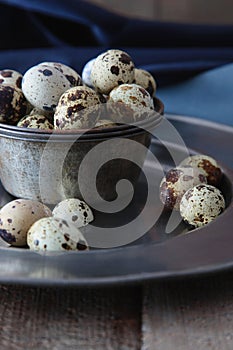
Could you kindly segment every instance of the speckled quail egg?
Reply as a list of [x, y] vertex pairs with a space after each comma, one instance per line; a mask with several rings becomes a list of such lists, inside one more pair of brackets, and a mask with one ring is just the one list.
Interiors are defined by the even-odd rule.
[[80, 200], [76, 198], [68, 198], [58, 203], [54, 208], [52, 212], [55, 217], [61, 218], [69, 222], [71, 222], [78, 228], [85, 226], [89, 223], [94, 219], [92, 211], [89, 206], [85, 202]]
[[129, 122], [133, 122], [148, 118], [154, 113], [154, 105], [153, 100], [149, 93], [141, 86], [136, 84], [123, 84], [111, 90], [107, 103], [107, 107], [110, 115], [110, 119], [116, 122], [123, 122], [121, 121]]
[[27, 243], [30, 249], [37, 251], [57, 251], [80, 250], [84, 250], [88, 249], [88, 245], [84, 237], [79, 229], [70, 222], [67, 222], [66, 220], [54, 217], [49, 217], [47, 218], [43, 218], [35, 222], [29, 229], [27, 235]]
[[22, 90], [26, 98], [33, 106], [43, 110], [50, 111], [54, 111], [57, 105], [58, 101], [60, 97], [65, 91], [73, 86], [73, 85], [62, 72], [58, 69], [51, 65], [39, 64], [28, 69], [23, 76], [22, 85]]
[[0, 70], [0, 84], [5, 85], [10, 85], [21, 89], [22, 75], [20, 72], [10, 69], [2, 69], [4, 70]]
[[196, 185], [203, 183], [207, 184], [207, 180], [203, 170], [195, 167], [187, 166], [182, 167], [178, 167], [170, 169], [166, 174], [162, 180], [160, 184], [160, 197], [161, 201], [164, 205], [165, 208], [179, 210], [180, 201], [183, 195], [188, 189], [193, 187]]
[[0, 85], [0, 122], [3, 123], [11, 124], [15, 124], [26, 114], [27, 108], [27, 102], [22, 92], [19, 88], [12, 86], [4, 85]]
[[73, 87], [74, 86], [82, 85], [82, 79], [80, 75], [74, 69], [69, 66], [59, 62], [53, 62], [47, 61], [49, 62], [43, 62], [42, 64], [53, 67], [62, 73], [70, 83]]
[[26, 241], [27, 231], [34, 222], [43, 217], [49, 216], [53, 215], [52, 214], [51, 210], [46, 206], [40, 202], [32, 200], [22, 199], [17, 199], [8, 203], [1, 208], [0, 213], [0, 237], [8, 243], [14, 246], [26, 246]]
[[135, 84], [137, 84], [145, 88], [149, 93], [152, 97], [155, 94], [157, 85], [155, 80], [151, 73], [143, 69], [135, 68]]
[[223, 195], [220, 190], [211, 185], [201, 184], [189, 189], [183, 196], [180, 203], [180, 213], [184, 221], [190, 225], [195, 228], [201, 227], [211, 222], [224, 211], [225, 207], [225, 201]]
[[113, 127], [117, 125], [114, 121], [107, 119], [100, 119], [96, 122], [95, 127], [96, 128], [104, 128]]
[[47, 118], [43, 115], [36, 114], [34, 115], [27, 115], [22, 118], [17, 124], [17, 126], [22, 127], [30, 128], [43, 129], [53, 129], [53, 124], [51, 124]]
[[35, 107], [31, 109], [27, 114], [34, 115], [44, 115], [50, 122], [50, 123], [54, 124], [53, 123], [54, 112], [42, 110], [38, 108]]
[[82, 73], [81, 73], [83, 84], [84, 84], [90, 87], [94, 87], [93, 86], [91, 78], [91, 74], [93, 63], [94, 65], [95, 58], [94, 58], [90, 60], [84, 65], [84, 66], [82, 70]]
[[135, 66], [133, 61], [129, 54], [124, 51], [116, 49], [111, 49], [104, 52], [97, 56], [93, 64], [91, 72], [91, 80], [94, 87], [97, 91], [103, 94], [108, 94], [115, 87], [121, 84], [126, 83], [133, 83], [134, 79], [134, 70]]
[[181, 162], [180, 166], [187, 165], [194, 166], [203, 169], [204, 172], [207, 178], [207, 183], [214, 186], [217, 186], [220, 182], [222, 176], [222, 172], [220, 167], [215, 159], [209, 156], [201, 154], [196, 154], [198, 155], [193, 155], [186, 158]]
[[99, 107], [100, 101], [98, 96], [96, 92], [92, 89], [86, 86], [77, 86], [68, 90], [60, 97], [59, 102], [54, 114], [54, 129], [71, 129], [88, 128], [94, 126], [99, 114]]

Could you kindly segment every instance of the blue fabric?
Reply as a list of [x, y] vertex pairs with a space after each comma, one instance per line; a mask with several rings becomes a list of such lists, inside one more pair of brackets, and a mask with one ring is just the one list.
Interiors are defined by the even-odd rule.
[[[156, 78], [158, 85], [158, 96], [164, 99], [165, 110], [172, 113], [189, 114], [212, 120], [217, 120], [231, 124], [232, 120], [230, 112], [233, 108], [231, 99], [226, 97], [230, 95], [232, 75], [231, 64], [233, 60], [233, 26], [223, 26], [163, 23], [155, 21], [148, 21], [122, 16], [82, 0], [0, 0], [0, 14], [1, 26], [4, 30], [1, 35], [0, 46], [0, 68], [12, 68], [24, 72], [31, 66], [42, 61], [49, 60], [60, 61], [71, 66], [81, 73], [83, 67], [87, 61], [108, 48], [120, 48], [128, 52], [132, 57], [136, 66], [149, 70]], [[221, 84], [221, 91], [218, 101], [226, 111], [220, 117], [216, 107], [214, 114], [212, 101], [208, 95], [212, 90], [206, 90], [210, 84], [213, 89], [219, 90], [222, 71], [225, 65], [227, 70], [225, 84]], [[194, 104], [195, 96], [201, 99], [198, 105]], [[187, 106], [187, 101], [184, 97], [190, 90]]]
[[159, 89], [158, 91], [158, 95], [163, 101], [166, 107], [165, 108], [167, 113], [172, 113], [203, 118], [211, 121], [218, 122], [233, 126], [233, 64], [229, 64], [224, 66], [210, 70], [182, 83]]

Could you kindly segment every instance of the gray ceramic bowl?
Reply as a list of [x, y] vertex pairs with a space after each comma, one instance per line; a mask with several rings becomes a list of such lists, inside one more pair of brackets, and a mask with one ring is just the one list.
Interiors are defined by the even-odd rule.
[[[57, 132], [23, 128], [4, 124], [0, 124], [0, 179], [7, 192], [18, 198], [25, 198], [39, 200], [49, 204], [55, 204], [66, 197], [74, 197], [86, 200], [91, 197], [91, 201], [96, 202], [100, 199], [99, 195], [106, 200], [112, 200], [117, 197], [116, 185], [120, 179], [128, 179], [132, 184], [136, 182], [148, 148], [151, 140], [151, 134], [147, 131], [154, 129], [160, 122], [164, 109], [162, 101], [156, 100], [156, 114], [151, 118], [138, 122], [133, 125], [121, 125], [108, 128], [99, 128], [84, 132], [84, 130]], [[93, 156], [83, 166], [84, 157], [88, 154]], [[93, 184], [93, 178], [96, 174], [96, 183]], [[138, 149], [138, 143], [144, 147]], [[137, 143], [131, 142], [126, 143], [126, 141], [137, 141]], [[133, 164], [135, 158], [138, 165]], [[109, 141], [106, 145], [103, 141]], [[94, 153], [88, 152], [94, 149]]]

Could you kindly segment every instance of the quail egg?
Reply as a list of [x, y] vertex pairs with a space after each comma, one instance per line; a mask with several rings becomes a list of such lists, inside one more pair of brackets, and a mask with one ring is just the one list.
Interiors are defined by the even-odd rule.
[[69, 198], [62, 201], [55, 206], [52, 212], [53, 216], [64, 219], [65, 220], [69, 222], [71, 222], [78, 228], [85, 226], [92, 221], [94, 220], [92, 211], [89, 206], [85, 202], [80, 200], [76, 198]]
[[151, 73], [143, 69], [135, 68], [135, 83], [145, 88], [149, 93], [152, 97], [155, 94], [157, 85], [155, 80]]
[[170, 169], [162, 180], [160, 184], [160, 201], [164, 204], [165, 208], [179, 210], [180, 201], [183, 195], [188, 189], [193, 187], [196, 185], [203, 183], [207, 184], [207, 180], [203, 170], [195, 167], [187, 166], [182, 167], [178, 167]]
[[48, 218], [43, 218], [35, 222], [29, 229], [27, 235], [27, 243], [30, 249], [37, 251], [57, 251], [80, 250], [84, 250], [88, 249], [88, 245], [84, 237], [78, 228], [71, 223], [66, 221], [66, 220], [54, 217], [46, 217]]
[[201, 227], [211, 222], [224, 211], [225, 207], [225, 201], [223, 195], [220, 190], [215, 187], [211, 185], [205, 184], [199, 184], [190, 189], [186, 191], [181, 200], [180, 205], [180, 213], [184, 221], [190, 225], [195, 228]]
[[59, 102], [54, 114], [54, 129], [71, 129], [88, 128], [94, 126], [99, 113], [99, 107], [100, 101], [98, 96], [96, 92], [92, 89], [86, 86], [77, 86], [67, 90], [60, 98]]
[[119, 122], [125, 121], [126, 122], [133, 122], [150, 117], [154, 112], [154, 105], [153, 100], [149, 93], [142, 86], [135, 84], [123, 84], [111, 90], [107, 103], [107, 107], [112, 120]]
[[8, 203], [0, 209], [0, 237], [8, 243], [14, 246], [26, 246], [26, 241], [27, 231], [34, 222], [43, 217], [49, 216], [53, 215], [51, 211], [48, 207], [41, 203], [37, 201], [30, 200], [24, 199], [17, 199]]
[[82, 85], [82, 79], [80, 75], [74, 69], [69, 66], [59, 62], [43, 62], [42, 64], [53, 67], [62, 73], [70, 83], [73, 86]]
[[194, 166], [203, 169], [204, 172], [207, 178], [207, 183], [214, 186], [217, 186], [220, 182], [222, 176], [222, 172], [220, 167], [215, 159], [209, 156], [200, 154], [196, 154], [198, 155], [193, 155], [186, 158], [181, 162], [180, 166], [187, 165]]
[[91, 73], [91, 80], [94, 87], [97, 91], [103, 94], [108, 94], [115, 87], [121, 84], [126, 83], [133, 83], [134, 79], [134, 70], [135, 66], [129, 54], [124, 51], [116, 49], [110, 49], [97, 56], [92, 66]]
[[4, 70], [0, 70], [0, 84], [3, 85], [10, 85], [21, 89], [22, 75], [22, 74], [17, 71], [10, 69], [2, 69]]
[[53, 122], [54, 112], [52, 111], [48, 111], [42, 110], [38, 108], [34, 107], [35, 108], [31, 108], [30, 111], [26, 114], [33, 115], [42, 115], [46, 117], [49, 121], [49, 122], [53, 124]]
[[40, 64], [34, 66], [27, 70], [23, 76], [22, 85], [22, 90], [26, 98], [31, 104], [33, 106], [43, 110], [50, 111], [54, 111], [57, 105], [58, 101], [60, 97], [65, 91], [73, 86], [73, 82], [70, 82], [64, 74], [58, 69], [52, 65]]
[[34, 115], [27, 115], [22, 118], [17, 124], [17, 126], [22, 127], [30, 128], [43, 129], [53, 129], [53, 124], [51, 124], [47, 118], [43, 115], [36, 114]]
[[94, 58], [90, 60], [84, 65], [82, 72], [82, 78], [83, 84], [87, 85], [88, 86], [93, 88], [93, 86], [91, 78], [91, 72], [93, 64], [94, 64], [95, 58]]
[[2, 123], [13, 124], [13, 125], [17, 123], [26, 113], [27, 109], [27, 102], [20, 88], [8, 85], [0, 85], [0, 122]]
[[104, 128], [113, 127], [117, 125], [114, 121], [106, 119], [100, 119], [96, 122], [95, 127], [96, 128]]

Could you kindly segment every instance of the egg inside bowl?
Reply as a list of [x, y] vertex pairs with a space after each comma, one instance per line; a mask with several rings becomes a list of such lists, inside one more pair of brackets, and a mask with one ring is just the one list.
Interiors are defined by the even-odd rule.
[[[91, 175], [97, 171], [96, 166], [102, 165], [96, 180], [97, 193], [106, 200], [113, 200], [117, 195], [115, 186], [119, 179], [125, 178], [134, 184], [140, 173], [140, 166], [135, 166], [132, 161], [135, 157], [136, 152], [137, 163], [142, 165], [151, 141], [150, 131], [160, 123], [164, 109], [163, 103], [155, 98], [155, 113], [151, 118], [128, 124], [124, 124], [88, 129], [58, 130], [26, 128], [0, 123], [0, 143], [1, 147], [0, 162], [0, 179], [6, 191], [16, 197], [38, 200], [49, 204], [55, 204], [67, 197], [73, 197], [82, 198], [83, 196], [80, 190], [80, 185], [86, 192], [92, 191], [93, 186], [90, 182]], [[99, 146], [97, 157], [98, 163], [85, 162], [85, 167], [82, 171], [82, 177], [79, 176], [81, 163], [88, 153]], [[99, 198], [96, 192], [89, 194], [95, 203]], [[140, 150], [136, 147], [138, 143], [144, 146]], [[126, 147], [126, 140], [129, 141]]]
[[[89, 75], [92, 86], [88, 86], [85, 74], [80, 75], [73, 68], [58, 62], [42, 62], [31, 67], [23, 74], [18, 75], [12, 70], [5, 70], [0, 72], [3, 77], [0, 87], [0, 143], [1, 147], [0, 164], [0, 178], [5, 190], [15, 197], [38, 200], [48, 204], [55, 204], [67, 197], [74, 197], [82, 199], [84, 195], [96, 203], [101, 198], [111, 201], [119, 195], [116, 186], [121, 179], [128, 179], [133, 185], [137, 180], [151, 141], [151, 130], [160, 123], [164, 109], [163, 103], [155, 96], [156, 82], [150, 73], [136, 69], [134, 62], [127, 52], [116, 49], [110, 49], [96, 57]], [[128, 188], [124, 187], [120, 192], [124, 195]], [[11, 76], [11, 80], [6, 80], [5, 76]], [[20, 85], [17, 78], [21, 79]], [[143, 79], [139, 78], [143, 73]]]

